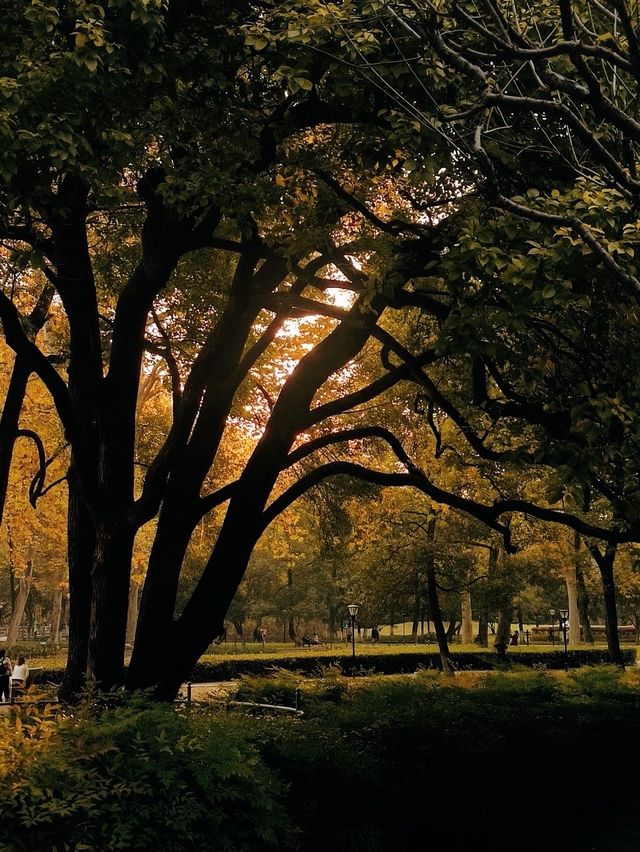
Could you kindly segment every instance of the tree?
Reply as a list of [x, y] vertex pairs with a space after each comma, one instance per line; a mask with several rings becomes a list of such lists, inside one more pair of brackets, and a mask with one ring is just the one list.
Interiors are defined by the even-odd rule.
[[[340, 48], [346, 48], [345, 62], [391, 100], [386, 117], [396, 132], [404, 128], [404, 161], [416, 180], [408, 198], [415, 210], [428, 211], [432, 184], [420, 179], [432, 169], [422, 136], [435, 131], [456, 157], [458, 184], [448, 205], [465, 204], [471, 215], [466, 236], [449, 255], [449, 275], [437, 264], [427, 279], [427, 293], [412, 300], [445, 327], [441, 348], [468, 361], [466, 394], [445, 393], [425, 376], [425, 397], [459, 427], [478, 456], [488, 462], [514, 461], [514, 449], [521, 464], [555, 466], [561, 491], [569, 492], [579, 513], [587, 511], [607, 518], [612, 546], [620, 530], [635, 536], [639, 505], [637, 485], [638, 398], [637, 367], [626, 362], [629, 341], [637, 339], [638, 276], [636, 259], [638, 182], [636, 178], [638, 129], [635, 112], [639, 74], [636, 14], [627, 3], [563, 2], [557, 6], [485, 2], [443, 3], [372, 2], [363, 7], [347, 3], [324, 14], [324, 48], [339, 60]], [[294, 5], [302, 16], [296, 35], [301, 52], [309, 39], [319, 37], [318, 11]], [[613, 586], [607, 568], [603, 577], [610, 621], [614, 618]], [[500, 429], [520, 439], [510, 448], [491, 439]], [[270, 37], [283, 38], [277, 17]], [[446, 282], [434, 289], [432, 279]]]
[[[68, 531], [70, 642], [65, 694], [75, 693], [88, 672], [105, 688], [121, 682], [135, 537], [149, 524], [155, 524], [127, 684], [170, 699], [201, 653], [222, 630], [225, 616], [262, 532], [293, 501], [330, 476], [347, 475], [375, 484], [416, 488], [430, 499], [469, 513], [511, 542], [504, 515], [523, 510], [607, 542], [630, 541], [639, 534], [635, 517], [626, 516], [612, 529], [607, 513], [571, 513], [499, 493], [490, 503], [448, 490], [428, 475], [385, 424], [359, 414], [359, 407], [407, 381], [428, 396], [423, 416], [437, 438], [442, 415], [484, 461], [506, 463], [527, 453], [499, 429], [497, 449], [482, 438], [483, 424], [522, 416], [528, 429], [546, 428], [559, 419], [513, 400], [491, 397], [495, 385], [507, 389], [501, 362], [494, 377], [489, 352], [465, 359], [461, 378], [483, 376], [487, 383], [451, 384], [454, 399], [447, 399], [424, 368], [439, 361], [446, 376], [449, 341], [460, 346], [465, 336], [452, 333], [461, 314], [451, 249], [469, 244], [474, 212], [454, 210], [447, 199], [459, 172], [457, 156], [438, 132], [423, 134], [422, 151], [432, 164], [430, 192], [449, 214], [433, 222], [401, 200], [414, 171], [396, 152], [414, 137], [396, 116], [385, 116], [385, 97], [322, 52], [305, 46], [303, 64], [294, 28], [286, 38], [259, 36], [267, 21], [261, 4], [166, 3], [159, 0], [123, 0], [103, 6], [13, 0], [0, 24], [1, 43], [7, 45], [0, 128], [6, 143], [0, 156], [1, 238], [12, 252], [10, 263], [33, 305], [29, 278], [17, 274], [41, 269], [59, 299], [68, 328], [68, 348], [53, 357], [33, 340], [19, 299], [0, 293], [0, 322], [18, 361], [47, 387], [70, 445]], [[203, 518], [225, 505], [210, 552], [186, 602], [177, 609], [181, 570], [188, 560], [191, 539]], [[140, 436], [141, 404], [159, 384], [171, 392], [169, 428]], [[314, 465], [328, 448], [361, 446], [376, 441], [389, 446], [392, 467], [382, 470], [339, 456]], [[229, 466], [237, 422], [260, 394], [263, 422], [241, 442], [247, 454]], [[317, 316], [304, 341], [286, 342], [286, 322]], [[475, 417], [467, 417], [455, 402], [472, 386]], [[394, 319], [412, 312], [428, 315], [430, 334], [419, 334], [420, 322]], [[290, 354], [286, 370], [279, 354], [267, 382], [263, 365], [274, 350]], [[331, 297], [337, 283], [355, 295], [345, 308]], [[438, 280], [436, 296], [412, 282]], [[284, 6], [273, 11], [285, 21], [297, 12]], [[477, 290], [467, 272], [462, 296]]]
[[[1, 155], [2, 238], [27, 269], [41, 268], [58, 295], [69, 328], [68, 359], [60, 370], [27, 332], [17, 301], [1, 293], [0, 314], [7, 344], [48, 389], [70, 445], [68, 535], [70, 598], [70, 644], [65, 693], [74, 693], [88, 671], [104, 688], [121, 682], [134, 542], [139, 531], [157, 516], [157, 528], [148, 563], [128, 681], [129, 688], [156, 686], [158, 696], [171, 697], [199, 655], [222, 630], [224, 616], [244, 573], [254, 545], [269, 522], [299, 494], [336, 470], [324, 465], [264, 510], [280, 474], [328, 443], [386, 435], [375, 431], [330, 435], [291, 450], [299, 434], [400, 380], [402, 371], [355, 395], [339, 395], [341, 370], [365, 348], [389, 297], [365, 292], [364, 275], [374, 273], [391, 294], [407, 280], [411, 259], [429, 257], [441, 239], [439, 229], [415, 229], [408, 245], [390, 258], [383, 242], [362, 275], [337, 244], [343, 208], [313, 185], [305, 206], [293, 184], [298, 159], [316, 146], [319, 159], [337, 156], [352, 141], [340, 126], [371, 111], [357, 106], [358, 91], [324, 100], [315, 80], [299, 75], [271, 81], [256, 53], [238, 34], [240, 25], [262, 13], [250, 5], [232, 8], [126, 0], [105, 7], [13, 1], [2, 21], [2, 42], [7, 45], [2, 131], [7, 142]], [[214, 463], [247, 378], [290, 314], [327, 314], [322, 338], [281, 381], [266, 424], [236, 480], [221, 484]], [[136, 481], [136, 424], [141, 388], [161, 357], [173, 395], [173, 419], [139, 486]], [[204, 570], [179, 617], [174, 618], [179, 576], [191, 537], [202, 517], [228, 500], [228, 507]], [[181, 322], [173, 317], [198, 295], [189, 286], [204, 274], [217, 276], [216, 286], [200, 295], [207, 308], [193, 350], [174, 355], [173, 322], [180, 337]], [[346, 286], [361, 292], [349, 310], [335, 308], [322, 292], [336, 280], [320, 276], [335, 266], [348, 276]], [[158, 645], [171, 648], [172, 661], [159, 663]], [[312, 401], [327, 382], [326, 402], [312, 409]], [[303, 296], [307, 285], [321, 293], [318, 301]], [[300, 132], [311, 133], [313, 145], [300, 141]], [[312, 133], [331, 124], [333, 131]]]

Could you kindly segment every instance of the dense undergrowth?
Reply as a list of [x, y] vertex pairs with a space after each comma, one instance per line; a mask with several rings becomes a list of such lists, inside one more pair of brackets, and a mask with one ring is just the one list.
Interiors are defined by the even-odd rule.
[[290, 704], [297, 688], [303, 690], [304, 718], [250, 718], [209, 708], [180, 711], [135, 703], [99, 713], [88, 704], [65, 719], [45, 715], [8, 716], [0, 721], [0, 848], [7, 850], [108, 850], [115, 849], [212, 850], [300, 849], [309, 852], [357, 849], [379, 852], [480, 849], [528, 852], [550, 849], [631, 852], [640, 848], [640, 827], [635, 786], [627, 771], [640, 760], [640, 673], [598, 666], [569, 672], [464, 673], [451, 678], [429, 671], [412, 676], [346, 678], [335, 669], [310, 680], [284, 670], [269, 678], [241, 678], [237, 698]]

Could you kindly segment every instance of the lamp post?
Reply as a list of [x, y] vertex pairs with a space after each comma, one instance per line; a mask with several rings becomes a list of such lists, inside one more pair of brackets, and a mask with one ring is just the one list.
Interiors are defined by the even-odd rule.
[[353, 603], [352, 605], [348, 605], [348, 609], [351, 621], [351, 628], [352, 650], [352, 657], [355, 658], [355, 623], [359, 607]]
[[568, 671], [568, 662], [567, 639], [568, 613], [568, 609], [561, 609], [558, 614], [560, 625], [563, 635], [564, 652], [565, 664], [565, 671]]
[[549, 612], [550, 612], [551, 622], [551, 631], [552, 645], [555, 646], [554, 622], [555, 620], [555, 609], [550, 609]]

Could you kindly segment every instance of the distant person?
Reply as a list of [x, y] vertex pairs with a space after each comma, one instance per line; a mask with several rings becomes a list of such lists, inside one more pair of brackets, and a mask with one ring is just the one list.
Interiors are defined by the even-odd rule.
[[7, 655], [5, 649], [0, 649], [0, 701], [6, 702], [10, 702], [10, 679], [13, 667], [10, 659]]
[[17, 663], [13, 670], [11, 677], [11, 681], [12, 685], [23, 689], [26, 685], [29, 674], [29, 669], [24, 656], [20, 655], [18, 658]]
[[260, 627], [256, 626], [253, 632], [253, 638], [254, 642], [260, 642], [261, 640], [261, 632]]
[[371, 637], [372, 643], [376, 643], [378, 642], [380, 637], [379, 630], [374, 626], [371, 631]]
[[264, 647], [266, 643], [267, 633], [266, 628], [262, 627], [260, 630], [260, 640], [263, 647]]
[[510, 641], [510, 645], [513, 646], [517, 646], [518, 644], [519, 638], [519, 634], [517, 630], [516, 630], [511, 634]]

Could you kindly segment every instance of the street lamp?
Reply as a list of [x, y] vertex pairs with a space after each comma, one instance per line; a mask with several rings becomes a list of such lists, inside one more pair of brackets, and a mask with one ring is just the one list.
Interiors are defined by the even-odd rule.
[[551, 631], [552, 645], [555, 646], [555, 636], [554, 629], [555, 613], [555, 609], [550, 609], [549, 612], [550, 612], [551, 622]]
[[351, 621], [351, 627], [352, 649], [352, 657], [355, 658], [355, 623], [358, 612], [359, 606], [354, 604], [348, 605], [348, 609]]
[[563, 609], [559, 611], [559, 616], [560, 626], [562, 630], [563, 636], [564, 649], [565, 665], [565, 671], [568, 671], [568, 662], [567, 639], [568, 613], [568, 609]]

